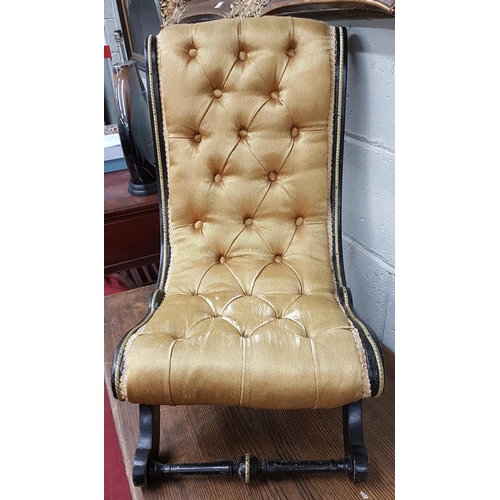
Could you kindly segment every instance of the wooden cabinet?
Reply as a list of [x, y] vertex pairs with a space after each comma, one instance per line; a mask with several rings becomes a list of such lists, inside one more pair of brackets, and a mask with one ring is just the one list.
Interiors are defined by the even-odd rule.
[[104, 174], [104, 274], [110, 274], [159, 262], [160, 256], [160, 239], [159, 200], [157, 194], [141, 197], [133, 196], [128, 193], [128, 171], [124, 170]]

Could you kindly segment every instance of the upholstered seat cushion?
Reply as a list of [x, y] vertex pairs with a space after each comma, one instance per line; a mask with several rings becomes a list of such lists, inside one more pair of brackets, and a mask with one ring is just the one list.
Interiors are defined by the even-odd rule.
[[130, 401], [167, 404], [196, 404], [211, 403], [265, 408], [312, 408], [337, 406], [363, 397], [363, 374], [366, 368], [361, 365], [361, 346], [356, 344], [351, 327], [332, 294], [314, 293], [307, 295], [283, 294], [249, 295], [234, 295], [230, 293], [210, 293], [205, 295], [170, 295], [160, 309], [138, 333], [129, 356], [129, 372], [137, 374], [133, 384], [127, 384], [127, 397]]
[[228, 20], [165, 27], [157, 38], [158, 69], [165, 157], [161, 159], [160, 177], [170, 250], [160, 284], [164, 301], [123, 342], [123, 361], [117, 395], [132, 402], [154, 404], [219, 404], [266, 408], [311, 408], [339, 406], [371, 395], [366, 356], [359, 334], [338, 300], [332, 262], [334, 251], [330, 192], [336, 60], [335, 41], [327, 24], [305, 19], [263, 17], [258, 19]]

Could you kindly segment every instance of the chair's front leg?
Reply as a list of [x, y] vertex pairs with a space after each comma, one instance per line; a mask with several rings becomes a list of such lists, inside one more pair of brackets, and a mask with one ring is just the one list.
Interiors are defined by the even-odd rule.
[[138, 443], [134, 458], [133, 473], [133, 482], [135, 486], [148, 486], [150, 483], [152, 469], [153, 469], [158, 458], [160, 429], [160, 405], [149, 405], [141, 404], [139, 407], [139, 428]]
[[343, 419], [344, 445], [346, 457], [350, 459], [351, 462], [348, 474], [352, 481], [357, 482], [361, 482], [366, 480], [368, 473], [368, 458], [364, 443], [362, 423], [362, 400], [357, 401], [343, 406]]

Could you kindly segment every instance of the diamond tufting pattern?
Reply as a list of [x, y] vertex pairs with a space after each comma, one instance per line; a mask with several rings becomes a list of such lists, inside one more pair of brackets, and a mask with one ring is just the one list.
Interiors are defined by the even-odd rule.
[[158, 36], [158, 62], [168, 185], [168, 234], [171, 252], [163, 302], [147, 321], [127, 340], [119, 397], [134, 402], [153, 404], [219, 404], [266, 408], [305, 408], [334, 407], [371, 395], [365, 355], [358, 333], [345, 314], [335, 294], [332, 255], [330, 195], [334, 61], [334, 41], [326, 24], [304, 19], [266, 17], [168, 26]]

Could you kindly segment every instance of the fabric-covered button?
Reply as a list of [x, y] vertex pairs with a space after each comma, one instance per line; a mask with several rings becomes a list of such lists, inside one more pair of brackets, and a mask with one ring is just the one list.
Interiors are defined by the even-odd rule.
[[281, 255], [277, 254], [274, 259], [274, 261], [279, 263], [283, 261], [283, 259]]
[[217, 88], [213, 90], [213, 96], [216, 98], [220, 98], [222, 95], [222, 90]]
[[273, 171], [268, 174], [268, 177], [270, 181], [275, 181], [277, 178], [277, 173]]
[[193, 139], [194, 139], [195, 142], [200, 143], [201, 141], [201, 136], [199, 133], [195, 135]]
[[299, 135], [299, 131], [297, 127], [294, 126], [291, 130], [291, 136], [295, 138], [296, 137]]
[[295, 49], [291, 47], [287, 49], [287, 52], [286, 52], [289, 57], [293, 57], [295, 54]]
[[199, 220], [195, 222], [194, 226], [197, 230], [201, 230], [203, 226], [203, 222]]
[[253, 222], [251, 218], [247, 218], [244, 220], [244, 224], [247, 226], [249, 226], [253, 224]]
[[238, 56], [239, 60], [244, 61], [247, 59], [247, 53], [244, 51], [242, 50], [240, 51]]
[[302, 225], [304, 221], [302, 217], [297, 217], [295, 222], [297, 227]]
[[279, 99], [279, 95], [278, 91], [272, 91], [270, 95], [271, 98], [275, 100]]
[[223, 264], [228, 260], [223, 256], [222, 255], [219, 259], [219, 263], [222, 264]]
[[191, 48], [188, 53], [190, 57], [195, 58], [197, 54], [197, 50], [195, 48]]
[[222, 181], [222, 177], [221, 174], [217, 174], [214, 176], [214, 180], [216, 183], [220, 183]]
[[240, 129], [238, 133], [241, 139], [242, 138], [246, 138], [248, 136], [248, 132], [244, 129]]

